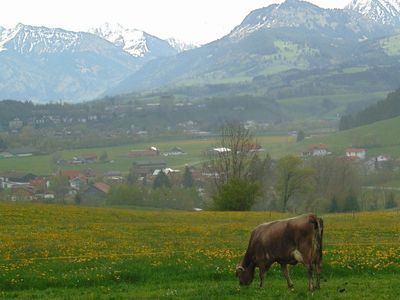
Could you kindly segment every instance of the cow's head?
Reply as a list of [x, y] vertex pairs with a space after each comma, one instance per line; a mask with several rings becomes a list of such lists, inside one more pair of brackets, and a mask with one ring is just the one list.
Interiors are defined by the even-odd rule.
[[236, 267], [236, 276], [239, 280], [240, 285], [246, 285], [244, 286], [250, 285], [253, 280], [254, 276], [254, 269], [250, 268], [245, 268], [241, 265], [239, 263]]

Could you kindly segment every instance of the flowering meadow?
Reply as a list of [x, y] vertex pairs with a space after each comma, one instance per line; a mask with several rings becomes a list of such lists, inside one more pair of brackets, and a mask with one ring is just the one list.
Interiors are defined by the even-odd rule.
[[[250, 288], [240, 288], [234, 276], [235, 266], [245, 252], [251, 230], [259, 223], [291, 216], [287, 214], [264, 212], [199, 212], [147, 211], [107, 208], [85, 208], [74, 206], [64, 206], [33, 204], [0, 204], [0, 297], [35, 298], [130, 299], [178, 298], [203, 299], [278, 297], [292, 299], [312, 297], [306, 290], [306, 270], [300, 266], [291, 267], [296, 290], [289, 291], [278, 267], [271, 268], [267, 275], [267, 288], [263, 290], [258, 289], [258, 276]], [[311, 295], [322, 298], [351, 297], [377, 297], [390, 299], [400, 292], [400, 213], [396, 211], [324, 215], [324, 259], [322, 289]]]

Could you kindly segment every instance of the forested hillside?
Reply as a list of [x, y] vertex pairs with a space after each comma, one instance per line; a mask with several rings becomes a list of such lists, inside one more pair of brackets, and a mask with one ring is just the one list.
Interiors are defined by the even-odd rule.
[[380, 101], [353, 115], [347, 115], [342, 117], [340, 121], [339, 128], [340, 130], [344, 130], [365, 125], [384, 120], [389, 119], [400, 116], [400, 89], [389, 94], [385, 100]]

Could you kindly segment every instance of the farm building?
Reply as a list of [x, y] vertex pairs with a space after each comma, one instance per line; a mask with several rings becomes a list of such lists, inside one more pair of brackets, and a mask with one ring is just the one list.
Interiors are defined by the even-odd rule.
[[328, 146], [324, 144], [318, 144], [314, 145], [310, 145], [307, 149], [307, 150], [303, 152], [303, 156], [307, 157], [308, 156], [325, 156], [329, 154], [330, 154], [328, 150]]
[[131, 157], [138, 157], [155, 156], [159, 156], [160, 152], [156, 147], [153, 146], [149, 148], [144, 150], [133, 150], [129, 151], [128, 156]]
[[366, 149], [358, 148], [350, 148], [346, 149], [346, 156], [347, 158], [356, 159], [360, 159], [362, 160], [366, 158]]
[[155, 170], [160, 169], [165, 169], [167, 165], [164, 161], [135, 161], [137, 162], [133, 162], [133, 166], [135, 175], [139, 177], [144, 177], [148, 175], [152, 175]]

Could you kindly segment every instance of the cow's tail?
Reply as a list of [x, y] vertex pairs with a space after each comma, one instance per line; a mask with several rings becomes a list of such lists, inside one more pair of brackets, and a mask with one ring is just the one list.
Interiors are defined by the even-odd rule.
[[312, 252], [313, 261], [317, 263], [321, 263], [322, 261], [322, 253], [323, 233], [323, 227], [324, 229], [323, 219], [316, 216], [312, 214], [309, 218], [310, 222], [314, 225], [314, 231], [312, 245]]

